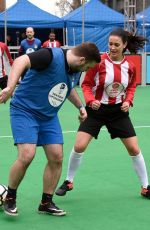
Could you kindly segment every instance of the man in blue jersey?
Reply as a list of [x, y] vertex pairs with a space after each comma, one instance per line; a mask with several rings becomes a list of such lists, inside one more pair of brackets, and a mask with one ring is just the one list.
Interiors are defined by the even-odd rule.
[[7, 215], [16, 216], [18, 215], [16, 204], [16, 199], [17, 189], [23, 178], [28, 167], [34, 158], [36, 150], [36, 146], [43, 146], [44, 151], [47, 159], [47, 163], [44, 171], [43, 180], [43, 192], [41, 202], [38, 208], [38, 212], [58, 216], [62, 216], [66, 214], [66, 212], [56, 206], [52, 199], [61, 174], [63, 153], [63, 139], [62, 132], [57, 113], [67, 98], [68, 98], [75, 107], [79, 109], [79, 118], [82, 122], [87, 116], [86, 111], [77, 93], [74, 88], [79, 79], [81, 72], [87, 70], [91, 67], [100, 62], [100, 57], [98, 48], [92, 43], [87, 42], [68, 50], [64, 50], [60, 48], [47, 48], [41, 49], [35, 52], [18, 57], [14, 62], [13, 66], [10, 73], [7, 87], [0, 92], [0, 103], [6, 102], [13, 93], [19, 77], [25, 69], [28, 69], [27, 73], [16, 90], [11, 100], [10, 105], [11, 126], [15, 144], [17, 145], [18, 151], [18, 157], [12, 166], [10, 172], [8, 188], [8, 193], [4, 205], [4, 210]]
[[[28, 54], [36, 51], [40, 49], [41, 48], [41, 44], [42, 44], [40, 40], [34, 37], [34, 35], [35, 33], [33, 28], [32, 27], [28, 27], [27, 29], [26, 27], [26, 38], [22, 40], [20, 46], [18, 54], [18, 56], [20, 56], [24, 54]], [[26, 72], [26, 70], [22, 73], [21, 78], [22, 80]]]
[[34, 37], [34, 29], [32, 27], [28, 27], [26, 30], [26, 38], [22, 40], [20, 45], [19, 52], [19, 56], [24, 55], [22, 54], [27, 54], [35, 51], [41, 48], [41, 41], [39, 39], [35, 38]]

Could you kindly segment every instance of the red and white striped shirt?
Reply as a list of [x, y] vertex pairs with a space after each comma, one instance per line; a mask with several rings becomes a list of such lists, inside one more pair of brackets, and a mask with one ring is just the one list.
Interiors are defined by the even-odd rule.
[[92, 68], [87, 72], [84, 80], [82, 84], [82, 88], [85, 100], [87, 105], [90, 105], [93, 101], [98, 100], [103, 104], [117, 104], [122, 102], [127, 101], [132, 105], [135, 91], [136, 87], [136, 69], [134, 64], [130, 61], [126, 59], [126, 57], [120, 62], [115, 62], [110, 59], [107, 53], [103, 55], [102, 56], [102, 61], [98, 64], [96, 64], [94, 68]]
[[11, 67], [13, 62], [11, 55], [7, 46], [5, 43], [0, 42], [0, 78], [4, 77], [5, 75], [6, 77], [5, 65], [6, 63], [10, 65]]
[[48, 48], [60, 47], [61, 46], [60, 42], [55, 40], [52, 42], [49, 41], [51, 40], [48, 40], [44, 42], [42, 47], [45, 48], [50, 47]]

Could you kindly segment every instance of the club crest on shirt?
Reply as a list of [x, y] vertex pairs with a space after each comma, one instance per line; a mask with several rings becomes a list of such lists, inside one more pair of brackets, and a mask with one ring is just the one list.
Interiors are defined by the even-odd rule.
[[105, 87], [105, 90], [108, 96], [114, 98], [118, 96], [124, 89], [124, 87], [121, 83], [117, 82], [114, 82], [110, 84]]
[[33, 48], [29, 48], [26, 50], [26, 54], [27, 54], [31, 53], [35, 51]]
[[48, 95], [48, 99], [50, 104], [54, 107], [58, 107], [65, 99], [67, 94], [68, 88], [66, 84], [64, 83], [60, 83], [58, 84], [51, 89]]

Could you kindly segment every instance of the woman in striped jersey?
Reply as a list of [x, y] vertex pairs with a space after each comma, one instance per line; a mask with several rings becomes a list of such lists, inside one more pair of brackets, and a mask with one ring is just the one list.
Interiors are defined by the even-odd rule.
[[82, 84], [82, 88], [86, 104], [86, 109], [88, 114], [88, 118], [80, 124], [80, 126], [78, 130], [75, 144], [71, 152], [69, 162], [67, 176], [63, 184], [57, 189], [56, 194], [62, 196], [66, 194], [66, 192], [73, 189], [73, 178], [80, 165], [84, 152], [93, 137], [97, 139], [101, 129], [105, 125], [112, 139], [119, 138], [126, 148], [132, 160], [133, 166], [141, 184], [141, 195], [147, 198], [150, 198], [150, 189], [145, 162], [139, 146], [135, 131], [129, 116], [129, 109], [133, 104], [133, 99], [136, 87], [136, 66], [123, 55], [126, 50], [133, 54], [137, 53], [138, 50], [144, 46], [147, 39], [138, 35], [134, 35], [120, 28], [111, 32], [109, 36], [109, 52], [102, 55], [102, 61], [93, 68], [88, 71]]
[[9, 50], [7, 45], [5, 43], [1, 42], [0, 43], [0, 88], [3, 89], [6, 87], [7, 87], [8, 75], [7, 77], [6, 68], [5, 68], [8, 64], [8, 69], [10, 69], [13, 63], [13, 61]]

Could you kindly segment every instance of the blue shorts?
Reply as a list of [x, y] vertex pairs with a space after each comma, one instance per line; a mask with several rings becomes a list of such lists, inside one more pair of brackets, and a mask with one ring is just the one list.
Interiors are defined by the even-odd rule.
[[14, 140], [14, 144], [19, 144], [28, 143], [35, 144], [39, 146], [42, 146], [48, 144], [63, 144], [63, 137], [61, 128], [57, 114], [55, 117], [54, 117], [48, 120], [42, 120], [34, 115], [26, 111], [17, 109], [13, 107], [13, 109], [11, 106], [10, 112], [11, 122], [11, 126]]

